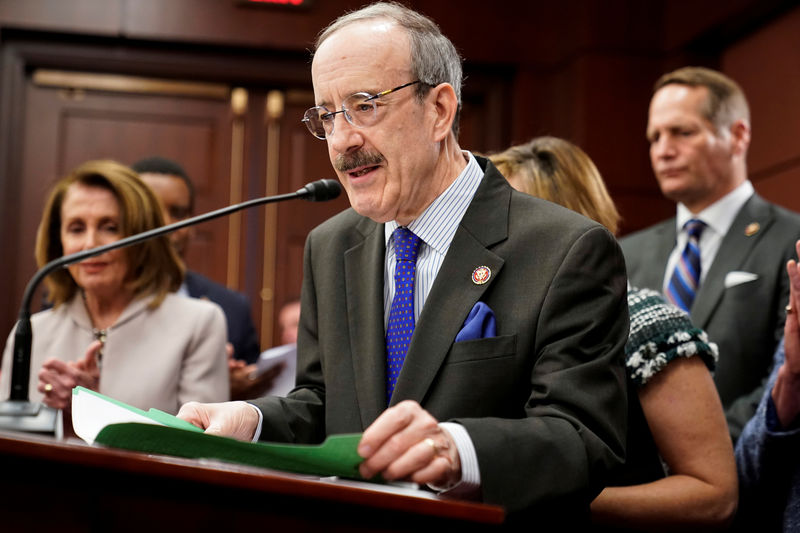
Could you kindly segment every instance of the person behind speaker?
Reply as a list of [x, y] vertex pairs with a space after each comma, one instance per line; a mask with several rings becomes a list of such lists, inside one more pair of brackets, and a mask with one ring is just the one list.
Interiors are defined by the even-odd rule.
[[[207, 298], [216, 303], [223, 309], [227, 321], [229, 342], [233, 351], [233, 357], [249, 364], [255, 362], [260, 352], [260, 348], [251, 313], [249, 299], [244, 295], [219, 284], [187, 268], [180, 292], [195, 298]], [[172, 160], [158, 156], [150, 156], [137, 161], [130, 166], [149, 187], [153, 190], [163, 206], [165, 223], [169, 224], [186, 219], [194, 215], [195, 197], [195, 187], [189, 176], [180, 164]], [[171, 232], [170, 239], [180, 258], [185, 262], [192, 235], [192, 226]]]
[[[734, 442], [757, 405], [772, 362], [772, 355], [783, 333], [784, 309], [789, 297], [789, 282], [783, 267], [793, 255], [794, 242], [800, 237], [800, 216], [768, 202], [755, 193], [747, 172], [746, 157], [751, 138], [750, 113], [744, 92], [736, 82], [720, 72], [701, 67], [685, 67], [665, 74], [658, 80], [650, 103], [647, 130], [652, 168], [663, 195], [678, 204], [675, 217], [620, 239], [632, 285], [659, 290], [690, 313], [693, 323], [707, 331], [711, 340], [719, 345], [720, 356], [714, 377]], [[688, 292], [682, 285], [693, 287]]]
[[311, 69], [316, 104], [303, 116], [310, 133], [327, 144], [329, 158], [353, 206], [314, 229], [306, 240], [298, 347], [297, 387], [285, 398], [265, 397], [248, 403], [186, 404], [178, 415], [209, 431], [248, 439], [315, 443], [332, 434], [363, 432], [358, 448], [361, 476], [413, 481], [454, 496], [503, 505], [511, 520], [548, 530], [554, 524], [579, 527], [588, 519], [589, 505], [624, 456], [626, 393], [622, 360], [628, 325], [623, 256], [613, 236], [602, 226], [561, 207], [514, 191], [488, 160], [461, 149], [457, 141], [462, 73], [458, 52], [432, 20], [397, 3], [376, 3], [336, 19], [318, 38]]
[[[189, 297], [208, 299], [221, 307], [225, 315], [228, 332], [229, 372], [232, 399], [244, 399], [256, 396], [268, 391], [273, 380], [286, 370], [285, 366], [275, 368], [254, 379], [255, 363], [261, 351], [251, 313], [249, 299], [244, 295], [228, 288], [188, 268], [178, 293]], [[165, 223], [170, 224], [187, 219], [194, 214], [195, 196], [194, 184], [182, 166], [173, 160], [158, 156], [151, 156], [136, 161], [131, 167], [155, 193], [162, 206]], [[181, 259], [185, 262], [192, 235], [191, 226], [170, 233], [170, 241]]]
[[[183, 298], [175, 294], [183, 276], [183, 266], [165, 235], [139, 244], [107, 252], [53, 273], [44, 280], [52, 308], [32, 315], [33, 340], [31, 358], [30, 399], [58, 409], [69, 409], [74, 386], [80, 385], [143, 409], [154, 407], [174, 414], [188, 400], [215, 401], [228, 399], [228, 375], [225, 350], [226, 327], [221, 309], [212, 302]], [[152, 192], [130, 168], [108, 159], [83, 163], [55, 184], [47, 199], [38, 230], [35, 248], [38, 267], [56, 258], [106, 244], [164, 225], [159, 204]], [[9, 394], [13, 330], [5, 346], [1, 391]]]
[[[629, 394], [629, 423], [626, 465], [591, 504], [593, 522], [604, 527], [642, 530], [718, 529], [727, 526], [733, 518], [737, 500], [737, 480], [733, 451], [720, 401], [710, 373], [717, 358], [717, 347], [709, 343], [706, 333], [694, 327], [686, 313], [667, 302], [654, 290], [629, 288], [627, 293], [632, 329], [625, 349]], [[563, 205], [605, 225], [611, 232], [616, 233], [620, 216], [595, 165], [584, 151], [570, 142], [555, 137], [540, 137], [489, 157], [516, 190]]]
[[[740, 511], [737, 515], [734, 529], [741, 532], [760, 531], [800, 531], [800, 464], [797, 460], [797, 451], [800, 444], [800, 314], [800, 266], [796, 259], [791, 259], [786, 266], [790, 281], [790, 299], [786, 309], [787, 315], [784, 327], [784, 337], [774, 355], [772, 370], [755, 415], [745, 426], [736, 445], [736, 457], [740, 481]], [[800, 241], [796, 241], [796, 252], [800, 258]]]

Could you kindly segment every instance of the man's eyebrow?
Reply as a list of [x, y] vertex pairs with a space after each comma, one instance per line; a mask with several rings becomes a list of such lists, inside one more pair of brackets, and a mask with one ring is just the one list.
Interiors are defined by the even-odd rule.
[[[368, 89], [360, 88], [362, 89], [353, 90], [346, 93], [345, 99], [352, 95], [362, 93], [366, 93], [373, 96], [377, 96], [381, 89], [377, 89], [367, 88]], [[332, 103], [327, 100], [323, 100], [314, 104], [316, 106], [321, 107], [325, 107], [331, 110]]]

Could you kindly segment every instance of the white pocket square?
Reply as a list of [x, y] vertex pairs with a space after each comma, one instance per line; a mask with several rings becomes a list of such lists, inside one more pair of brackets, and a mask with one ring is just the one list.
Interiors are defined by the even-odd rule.
[[730, 271], [726, 276], [724, 281], [724, 285], [726, 289], [745, 283], [750, 282], [755, 280], [759, 277], [757, 274], [741, 271]]

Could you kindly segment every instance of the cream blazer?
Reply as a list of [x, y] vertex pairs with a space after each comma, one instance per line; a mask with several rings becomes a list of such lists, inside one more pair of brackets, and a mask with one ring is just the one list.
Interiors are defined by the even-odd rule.
[[[151, 297], [137, 298], [126, 308], [115, 324], [108, 331], [102, 359], [99, 392], [142, 409], [154, 407], [173, 414], [187, 401], [213, 402], [226, 401], [229, 397], [229, 381], [225, 346], [227, 335], [224, 315], [218, 306], [209, 301], [184, 297], [170, 292], [158, 308], [148, 309]], [[66, 361], [80, 360], [94, 337], [91, 321], [81, 296], [77, 295], [59, 308], [36, 313], [32, 318], [33, 342], [29, 394], [31, 401], [42, 401], [42, 395], [37, 390], [39, 369], [47, 358], [56, 357]], [[5, 346], [0, 377], [0, 392], [5, 400], [10, 392], [10, 373], [14, 333], [13, 329]]]

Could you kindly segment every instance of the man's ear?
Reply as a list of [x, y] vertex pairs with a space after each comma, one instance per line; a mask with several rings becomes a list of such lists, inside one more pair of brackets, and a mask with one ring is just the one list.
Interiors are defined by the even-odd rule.
[[731, 140], [731, 145], [733, 153], [737, 155], [742, 155], [746, 154], [750, 142], [751, 132], [749, 124], [745, 119], [738, 119], [730, 126]]
[[428, 97], [432, 103], [436, 114], [433, 126], [434, 141], [438, 142], [444, 140], [451, 132], [452, 125], [455, 118], [458, 106], [458, 102], [457, 97], [453, 88], [449, 83], [442, 83], [431, 89]]

